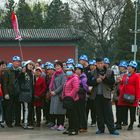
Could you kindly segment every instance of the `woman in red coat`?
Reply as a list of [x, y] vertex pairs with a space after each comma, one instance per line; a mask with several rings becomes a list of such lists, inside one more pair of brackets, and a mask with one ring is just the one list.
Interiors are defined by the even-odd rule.
[[[121, 108], [121, 113], [124, 114], [124, 111], [128, 109], [130, 110], [130, 125], [129, 125], [127, 130], [132, 130], [133, 128], [133, 124], [136, 119], [135, 112], [136, 114], [136, 107], [138, 106], [138, 102], [140, 98], [140, 92], [139, 77], [136, 73], [137, 63], [135, 61], [131, 61], [128, 66], [128, 74], [125, 74], [122, 79], [120, 86], [120, 92], [118, 104]], [[128, 103], [123, 100], [123, 96], [125, 93], [130, 94], [135, 96], [135, 100], [132, 104]], [[121, 121], [120, 124], [121, 126]]]
[[35, 69], [35, 73], [36, 81], [34, 87], [34, 106], [36, 107], [36, 111], [37, 125], [35, 126], [40, 127], [41, 119], [41, 109], [43, 105], [43, 98], [45, 94], [46, 90], [46, 83], [44, 78], [42, 76], [41, 78], [42, 70], [40, 67], [38, 67]]

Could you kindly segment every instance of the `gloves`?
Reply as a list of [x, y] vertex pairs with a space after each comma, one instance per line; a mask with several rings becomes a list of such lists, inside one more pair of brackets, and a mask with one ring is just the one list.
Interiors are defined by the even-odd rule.
[[7, 94], [3, 97], [7, 100], [11, 99], [10, 98], [9, 94]]

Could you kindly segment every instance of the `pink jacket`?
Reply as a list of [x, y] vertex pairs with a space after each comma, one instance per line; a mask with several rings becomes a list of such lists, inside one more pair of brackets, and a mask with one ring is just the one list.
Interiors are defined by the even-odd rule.
[[68, 96], [72, 97], [76, 102], [79, 98], [78, 95], [79, 86], [80, 80], [79, 82], [79, 77], [75, 74], [71, 75], [73, 76], [67, 77], [67, 80], [64, 86], [63, 92], [62, 95], [62, 99], [67, 96]]

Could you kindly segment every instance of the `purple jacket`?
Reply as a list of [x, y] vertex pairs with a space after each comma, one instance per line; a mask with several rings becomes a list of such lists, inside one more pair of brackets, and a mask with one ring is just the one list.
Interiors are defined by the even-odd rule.
[[87, 81], [87, 77], [85, 73], [82, 73], [80, 76], [80, 84], [82, 84], [84, 89], [85, 89], [86, 92], [90, 91], [88, 89]]

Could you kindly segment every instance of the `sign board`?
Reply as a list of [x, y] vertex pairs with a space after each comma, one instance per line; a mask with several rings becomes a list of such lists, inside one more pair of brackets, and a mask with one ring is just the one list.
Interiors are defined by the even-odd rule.
[[133, 52], [137, 52], [137, 45], [132, 45], [132, 47], [131, 51]]

